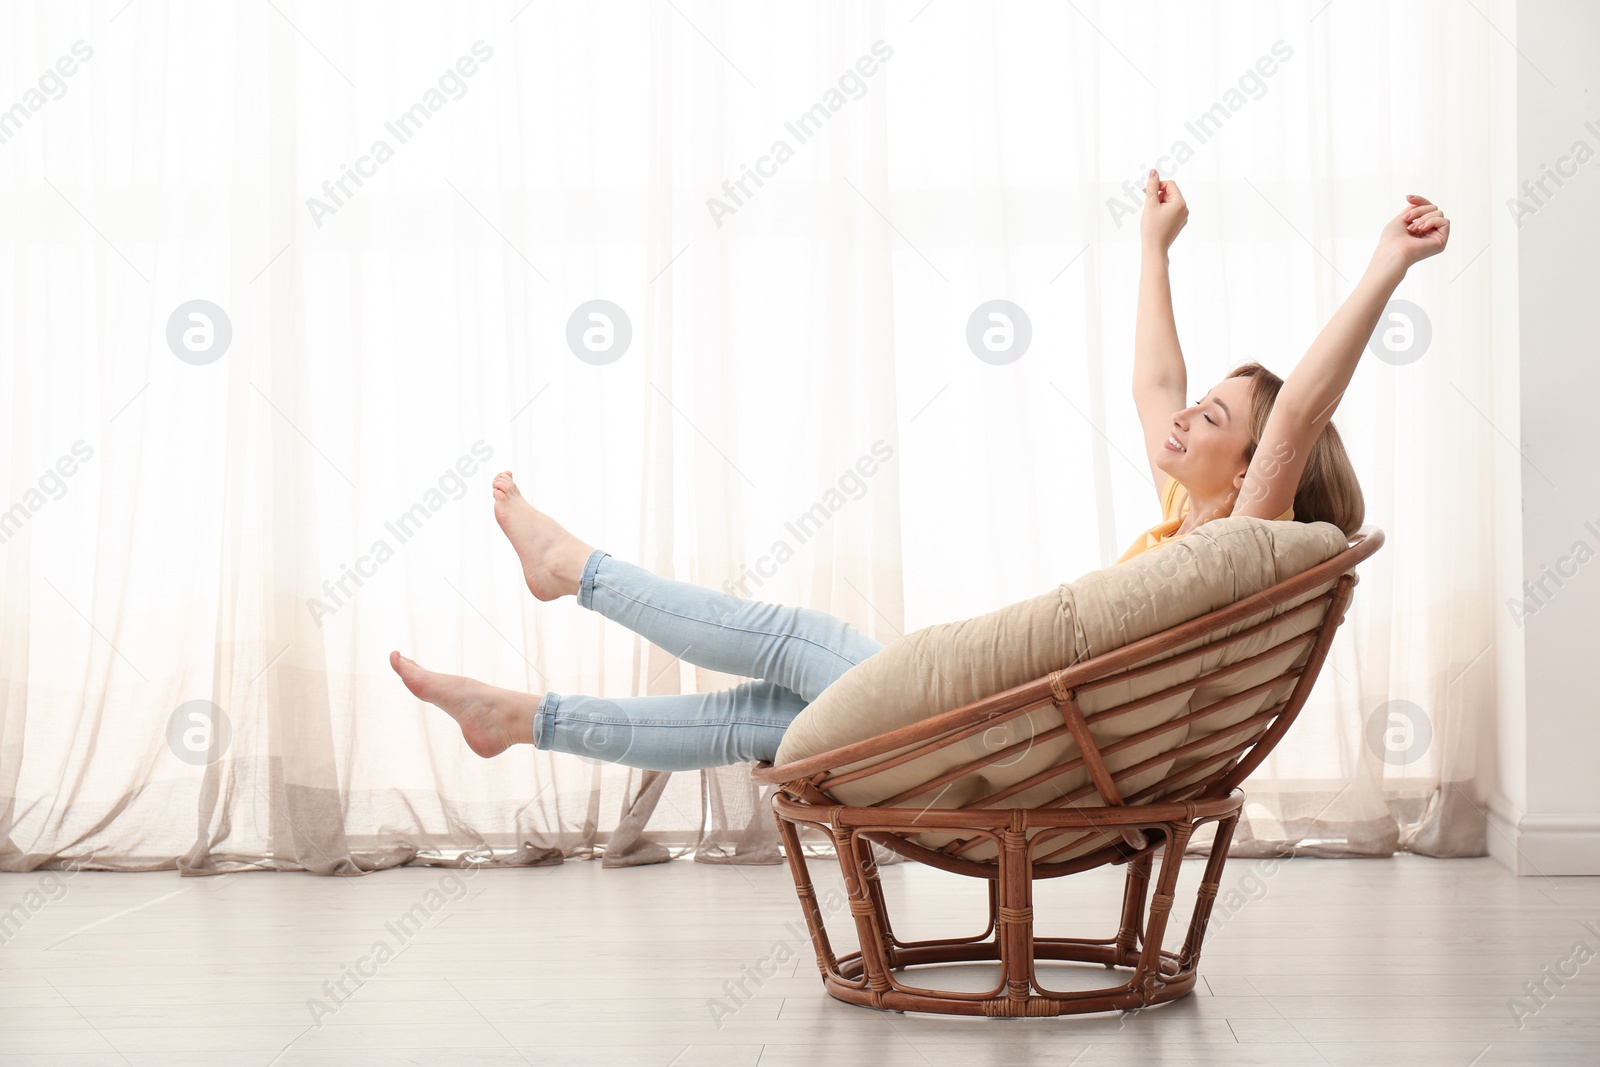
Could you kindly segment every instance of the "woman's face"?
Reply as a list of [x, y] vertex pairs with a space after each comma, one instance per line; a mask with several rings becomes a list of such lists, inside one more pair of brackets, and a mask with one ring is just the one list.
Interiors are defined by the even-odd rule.
[[[1193, 497], [1217, 496], [1241, 489], [1247, 466], [1244, 454], [1250, 442], [1249, 425], [1253, 380], [1245, 376], [1225, 378], [1191, 405], [1175, 412], [1172, 417], [1171, 435], [1158, 460], [1158, 466], [1185, 486]], [[1183, 451], [1172, 448], [1174, 438]]]

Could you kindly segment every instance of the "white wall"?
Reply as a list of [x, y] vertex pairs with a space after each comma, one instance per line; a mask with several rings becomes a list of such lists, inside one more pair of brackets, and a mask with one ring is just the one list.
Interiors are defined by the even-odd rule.
[[[1515, 246], [1515, 257], [1497, 256], [1516, 290], [1516, 322], [1506, 326], [1506, 373], [1501, 397], [1519, 396], [1521, 458], [1507, 445], [1493, 474], [1501, 491], [1503, 624], [1497, 650], [1500, 697], [1489, 843], [1491, 854], [1521, 875], [1600, 874], [1600, 585], [1600, 353], [1595, 342], [1600, 319], [1600, 52], [1600, 4], [1589, 0], [1522, 0], [1513, 13], [1499, 4], [1489, 14], [1517, 43], [1510, 53], [1515, 70], [1515, 194], [1536, 211], [1516, 223], [1507, 209], [1505, 227], [1490, 236]], [[1511, 600], [1531, 608], [1520, 627], [1512, 621]]]

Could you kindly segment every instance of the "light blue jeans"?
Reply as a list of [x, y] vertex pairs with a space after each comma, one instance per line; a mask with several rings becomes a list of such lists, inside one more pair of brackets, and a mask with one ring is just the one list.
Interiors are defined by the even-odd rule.
[[659, 576], [597, 548], [587, 559], [577, 594], [578, 603], [634, 630], [655, 645], [693, 665], [758, 680], [710, 693], [604, 698], [546, 692], [532, 721], [535, 747], [655, 770], [687, 770], [773, 758], [789, 723], [836, 678], [883, 646], [837, 617], [818, 610], [755, 601]]

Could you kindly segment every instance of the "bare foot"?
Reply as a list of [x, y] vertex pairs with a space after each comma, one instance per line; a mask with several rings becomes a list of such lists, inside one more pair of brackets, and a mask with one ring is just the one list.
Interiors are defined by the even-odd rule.
[[493, 479], [494, 510], [497, 521], [518, 555], [528, 587], [537, 600], [548, 601], [577, 593], [584, 565], [595, 549], [574, 536], [551, 517], [533, 507], [521, 494], [514, 482], [510, 471], [503, 471]]
[[470, 678], [432, 672], [394, 651], [390, 657], [391, 665], [414, 695], [445, 710], [461, 727], [465, 741], [476, 754], [489, 759], [516, 743], [533, 743], [532, 720], [542, 696], [497, 688]]

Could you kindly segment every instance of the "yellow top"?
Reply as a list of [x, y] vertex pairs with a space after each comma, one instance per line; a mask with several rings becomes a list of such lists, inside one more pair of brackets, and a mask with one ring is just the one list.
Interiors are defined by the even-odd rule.
[[[1155, 546], [1179, 538], [1177, 531], [1190, 511], [1188, 491], [1169, 474], [1162, 496], [1163, 519], [1140, 536], [1116, 562], [1122, 563]], [[1276, 521], [1293, 521], [1294, 515], [1292, 505]]]

